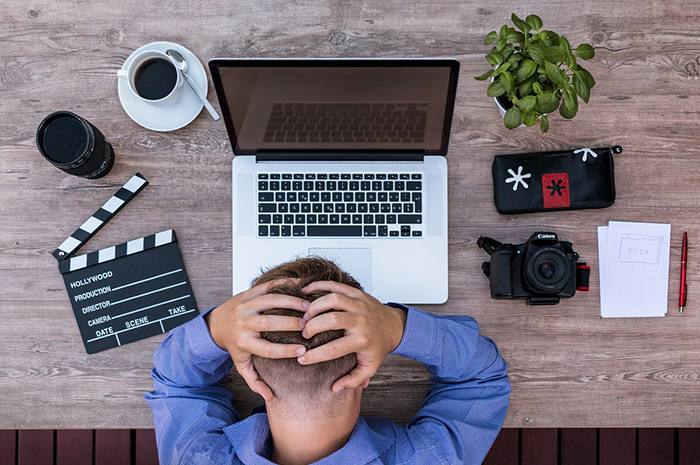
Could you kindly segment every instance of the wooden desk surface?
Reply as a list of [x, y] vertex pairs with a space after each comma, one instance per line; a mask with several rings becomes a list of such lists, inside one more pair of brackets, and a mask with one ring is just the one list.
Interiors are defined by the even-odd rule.
[[[122, 1], [83, 2], [10, 0], [3, 4], [0, 22], [0, 382], [0, 428], [135, 428], [152, 426], [151, 412], [142, 397], [151, 387], [152, 355], [162, 335], [90, 356], [85, 353], [66, 292], [50, 252], [137, 170], [152, 184], [91, 241], [85, 253], [168, 228], [176, 230], [200, 310], [224, 301], [231, 293], [231, 150], [222, 121], [214, 122], [204, 110], [191, 125], [169, 134], [145, 130], [126, 116], [118, 100], [116, 71], [133, 50], [150, 41], [169, 40], [188, 46], [204, 62], [216, 56], [271, 57], [447, 56], [460, 58], [462, 66], [449, 155], [450, 298], [447, 305], [424, 307], [431, 312], [470, 314], [478, 320], [484, 334], [494, 339], [508, 362], [513, 394], [505, 426], [700, 426], [700, 298], [697, 293], [700, 264], [694, 246], [700, 239], [700, 79], [699, 5], [693, 0], [530, 2], [381, 2], [289, 2], [258, 0], [190, 2]], [[546, 27], [566, 35], [572, 43], [591, 42], [597, 54], [587, 67], [599, 82], [573, 122], [553, 117], [548, 135], [535, 128], [506, 131], [491, 99], [486, 99], [486, 84], [471, 78], [486, 71], [484, 35], [507, 21], [513, 9], [520, 15], [539, 13]], [[609, 209], [500, 217], [493, 205], [490, 166], [494, 154], [620, 144], [625, 152], [616, 158], [617, 202]], [[596, 227], [612, 220], [672, 222], [672, 238], [668, 317], [659, 319], [601, 320], [599, 309]], [[591, 291], [552, 307], [527, 307], [523, 301], [492, 301], [480, 266], [486, 255], [474, 244], [480, 234], [521, 243], [535, 230], [553, 230], [569, 241], [592, 267]], [[63, 174], [40, 157], [34, 142], [35, 129], [43, 117], [54, 110], [71, 110], [91, 120], [112, 143], [117, 155], [116, 168], [105, 178], [92, 181]], [[429, 384], [426, 370], [411, 360], [390, 357], [365, 394], [363, 415], [382, 415], [404, 423], [417, 410]], [[681, 232], [689, 231], [689, 305], [684, 316], [677, 313]], [[235, 375], [230, 383], [245, 414], [257, 400]]]

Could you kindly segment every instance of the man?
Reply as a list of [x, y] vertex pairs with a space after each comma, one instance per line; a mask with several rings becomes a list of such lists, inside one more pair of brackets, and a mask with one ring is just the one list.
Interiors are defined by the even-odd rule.
[[[506, 372], [507, 366], [492, 341], [479, 335], [477, 322], [467, 316], [438, 316], [396, 303], [385, 305], [365, 293], [354, 279], [326, 260], [307, 258], [281, 265], [261, 275], [251, 289], [235, 296], [222, 305], [171, 331], [154, 355], [154, 391], [145, 395], [153, 411], [161, 464], [265, 464], [300, 465], [311, 464], [481, 464], [502, 425], [509, 402], [510, 387]], [[433, 376], [433, 383], [420, 410], [405, 428], [383, 418], [359, 418], [361, 395], [389, 352], [409, 357], [424, 363]], [[233, 395], [221, 382], [234, 364], [250, 388], [264, 397], [267, 413], [256, 413], [243, 420], [233, 408]]]

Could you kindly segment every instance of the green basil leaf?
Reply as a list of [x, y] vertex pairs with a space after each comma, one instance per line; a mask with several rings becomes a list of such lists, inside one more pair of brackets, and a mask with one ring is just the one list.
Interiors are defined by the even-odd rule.
[[558, 63], [564, 60], [565, 55], [561, 48], [557, 46], [547, 47], [543, 52], [542, 55], [544, 59], [552, 63]]
[[499, 34], [499, 38], [504, 39], [507, 37], [508, 33], [508, 27], [507, 25], [503, 25], [500, 29]]
[[543, 24], [541, 19], [539, 16], [532, 14], [534, 15], [529, 15], [526, 17], [526, 21], [533, 29], [538, 30], [542, 28]]
[[515, 105], [509, 109], [505, 112], [504, 119], [505, 127], [509, 129], [513, 129], [518, 127], [523, 123], [523, 119], [520, 110]]
[[538, 120], [538, 115], [535, 113], [524, 113], [523, 118], [524, 124], [528, 127], [530, 127], [536, 124]]
[[531, 28], [526, 22], [522, 20], [514, 13], [510, 16], [512, 21], [523, 33], [525, 33], [529, 32]]
[[577, 105], [577, 97], [574, 88], [571, 86], [567, 86], [563, 89], [564, 93], [564, 104], [568, 110], [573, 110]]
[[512, 91], [514, 83], [514, 78], [512, 74], [508, 71], [504, 71], [499, 78], [499, 80], [506, 92], [510, 93]]
[[535, 109], [537, 102], [536, 96], [528, 95], [518, 100], [517, 105], [523, 113], [532, 113]]
[[587, 44], [583, 44], [579, 45], [575, 52], [579, 57], [585, 60], [589, 60], [595, 56], [595, 51], [591, 45]]
[[499, 52], [503, 50], [503, 49], [506, 44], [506, 39], [504, 38], [499, 38], [497, 42], [496, 43], [496, 48]]
[[545, 48], [543, 44], [539, 43], [531, 43], [528, 50], [530, 57], [535, 63], [539, 65], [543, 65], [544, 61], [542, 54]]
[[488, 45], [492, 43], [497, 39], [498, 35], [496, 31], [490, 31], [486, 36], [484, 40], [484, 45]]
[[521, 43], [525, 41], [525, 38], [523, 33], [516, 31], [514, 31], [509, 34], [507, 38], [510, 42], [515, 43]]
[[585, 103], [589, 103], [590, 91], [585, 80], [581, 76], [580, 71], [575, 71], [572, 79], [574, 88], [576, 92], [581, 98]]
[[519, 90], [519, 94], [522, 96], [526, 96], [531, 93], [532, 80], [528, 79], [520, 85]]
[[543, 89], [540, 83], [536, 81], [532, 83], [532, 90], [533, 90], [535, 94], [541, 94], [543, 91]]
[[537, 96], [537, 108], [540, 113], [550, 113], [554, 111], [558, 108], [559, 104], [559, 97], [551, 91], [544, 91]]
[[542, 32], [546, 32], [547, 36], [547, 38], [551, 41], [553, 45], [558, 46], [560, 45], [560, 37], [557, 33], [553, 31], [548, 30]]
[[581, 78], [585, 81], [589, 90], [593, 88], [595, 86], [596, 82], [593, 77], [587, 70], [580, 66], [578, 66], [578, 68], [576, 72], [580, 74]]
[[[576, 114], [578, 110], [578, 104], [577, 99], [574, 98], [573, 104], [574, 102], [573, 108], [569, 108], [564, 104], [559, 107], [559, 111], [562, 117], [566, 119], [573, 119]], [[569, 87], [565, 88], [568, 89]]]
[[507, 61], [511, 63], [515, 66], [523, 59], [522, 55], [518, 53], [515, 53], [509, 56]]
[[560, 36], [560, 45], [564, 51], [567, 55], [571, 53], [571, 47], [569, 41], [564, 36]]
[[496, 52], [492, 52], [486, 55], [486, 59], [490, 65], [494, 66], [498, 65], [503, 61], [503, 57], [500, 53]]
[[565, 85], [569, 83], [569, 78], [560, 67], [550, 62], [545, 60], [545, 70], [547, 75], [552, 82], [559, 85]]
[[520, 65], [516, 73], [516, 77], [518, 82], [522, 82], [534, 74], [536, 70], [537, 66], [534, 61], [529, 59], [524, 59]]
[[490, 70], [485, 73], [479, 76], [474, 77], [475, 80], [482, 81], [486, 80], [491, 77], [494, 70]]
[[545, 133], [549, 130], [549, 125], [547, 117], [547, 115], [541, 115], [540, 120], [540, 127], [542, 132]]
[[504, 94], [505, 93], [505, 89], [498, 79], [490, 84], [487, 90], [487, 96], [490, 97], [497, 97]]

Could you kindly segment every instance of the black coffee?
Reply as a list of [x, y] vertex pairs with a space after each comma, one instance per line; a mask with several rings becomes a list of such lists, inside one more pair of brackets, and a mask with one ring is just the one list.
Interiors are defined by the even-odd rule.
[[177, 82], [177, 71], [174, 65], [168, 60], [161, 58], [151, 58], [143, 62], [136, 71], [134, 77], [134, 85], [139, 95], [143, 98], [149, 100], [158, 100], [164, 98], [172, 92]]
[[87, 130], [79, 120], [69, 116], [60, 116], [50, 121], [44, 130], [42, 139], [43, 146], [48, 156], [55, 161], [63, 164], [70, 163], [75, 161], [84, 154], [88, 147], [89, 139]]

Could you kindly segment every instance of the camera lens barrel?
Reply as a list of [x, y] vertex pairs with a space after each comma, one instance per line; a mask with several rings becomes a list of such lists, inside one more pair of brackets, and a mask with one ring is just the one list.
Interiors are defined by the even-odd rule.
[[573, 276], [575, 271], [572, 262], [560, 248], [551, 246], [543, 246], [527, 258], [523, 268], [524, 277], [527, 284], [533, 292], [541, 294], [554, 294], [559, 293]]

